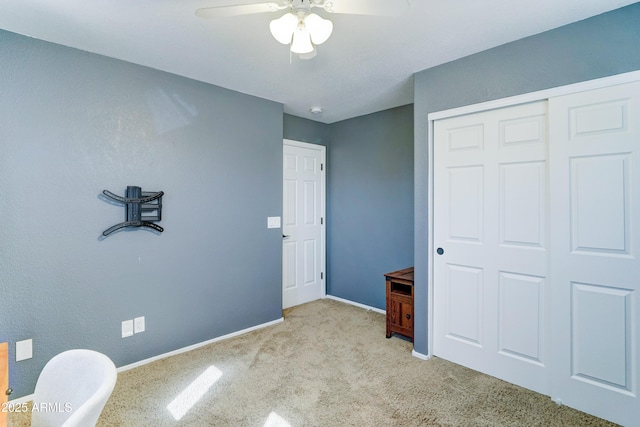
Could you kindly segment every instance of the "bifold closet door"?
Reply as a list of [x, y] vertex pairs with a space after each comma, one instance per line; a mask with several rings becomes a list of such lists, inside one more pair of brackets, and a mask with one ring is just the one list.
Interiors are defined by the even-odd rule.
[[434, 355], [542, 393], [549, 394], [546, 352], [548, 307], [546, 302], [548, 293], [547, 162], [546, 101], [439, 120], [434, 123], [434, 244], [437, 251], [434, 256]]
[[551, 259], [550, 272], [551, 284], [552, 378], [552, 397], [564, 404], [627, 426], [640, 425], [640, 402], [637, 396], [640, 377], [638, 345], [640, 341], [640, 142], [640, 81], [556, 98], [549, 99], [550, 156]]

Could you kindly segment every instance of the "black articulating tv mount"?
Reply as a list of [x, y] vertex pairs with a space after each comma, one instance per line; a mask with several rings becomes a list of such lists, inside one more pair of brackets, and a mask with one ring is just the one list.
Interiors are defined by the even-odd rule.
[[125, 197], [118, 196], [106, 190], [102, 191], [104, 195], [113, 200], [125, 204], [126, 212], [126, 221], [115, 225], [102, 232], [103, 236], [107, 236], [120, 229], [130, 227], [146, 227], [162, 233], [164, 228], [154, 223], [161, 220], [162, 198], [165, 192], [143, 192], [140, 187], [134, 186], [127, 186]]

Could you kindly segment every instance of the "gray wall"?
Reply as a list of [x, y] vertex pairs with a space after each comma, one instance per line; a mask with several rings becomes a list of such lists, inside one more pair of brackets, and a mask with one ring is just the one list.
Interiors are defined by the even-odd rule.
[[[0, 342], [10, 341], [11, 360], [16, 340], [34, 339], [34, 357], [30, 360], [10, 363], [10, 376], [15, 398], [31, 393], [41, 368], [54, 354], [70, 348], [91, 348], [105, 353], [121, 366], [281, 317], [281, 230], [267, 230], [267, 217], [282, 215], [282, 105], [135, 65], [0, 31], [0, 319]], [[98, 197], [104, 188], [122, 195], [128, 184], [165, 192], [161, 235], [142, 230], [119, 232], [101, 240], [102, 230], [124, 219], [124, 207], [111, 205]], [[121, 339], [121, 321], [145, 315], [147, 332]]]
[[283, 129], [284, 138], [292, 140], [327, 146], [329, 141], [328, 135], [329, 127], [330, 125], [295, 116], [284, 114]]
[[640, 2], [630, 6], [511, 43], [420, 72], [414, 75], [415, 138], [415, 258], [416, 277], [415, 350], [424, 354], [428, 353], [427, 340], [427, 222], [427, 179], [428, 175], [427, 130], [427, 115], [432, 112], [540, 90], [640, 69]]
[[412, 266], [413, 262], [413, 105], [408, 105], [332, 124], [329, 128], [328, 167], [327, 228], [327, 288], [329, 294], [378, 308], [385, 309], [385, 290], [384, 273]]

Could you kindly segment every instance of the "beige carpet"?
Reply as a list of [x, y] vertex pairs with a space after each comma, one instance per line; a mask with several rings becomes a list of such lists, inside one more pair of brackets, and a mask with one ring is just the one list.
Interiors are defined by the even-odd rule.
[[[411, 356], [412, 343], [397, 337], [385, 339], [385, 315], [330, 300], [322, 300], [285, 310], [283, 323], [120, 373], [116, 387], [99, 421], [98, 426], [251, 426], [261, 427], [332, 426], [604, 426], [614, 425], [566, 407], [559, 407], [549, 398], [437, 358], [423, 361]], [[28, 419], [13, 415], [9, 425], [28, 425]], [[192, 398], [182, 399], [183, 404], [172, 403], [185, 389]], [[195, 400], [192, 407], [183, 403]]]

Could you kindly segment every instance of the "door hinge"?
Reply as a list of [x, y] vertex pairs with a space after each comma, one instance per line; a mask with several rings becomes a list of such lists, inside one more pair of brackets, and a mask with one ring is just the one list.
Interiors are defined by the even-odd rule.
[[323, 217], [321, 217], [321, 225], [323, 225]]
[[323, 280], [324, 276], [322, 271], [321, 274], [321, 280]]
[[321, 171], [323, 171], [323, 166], [324, 166], [321, 162]]

